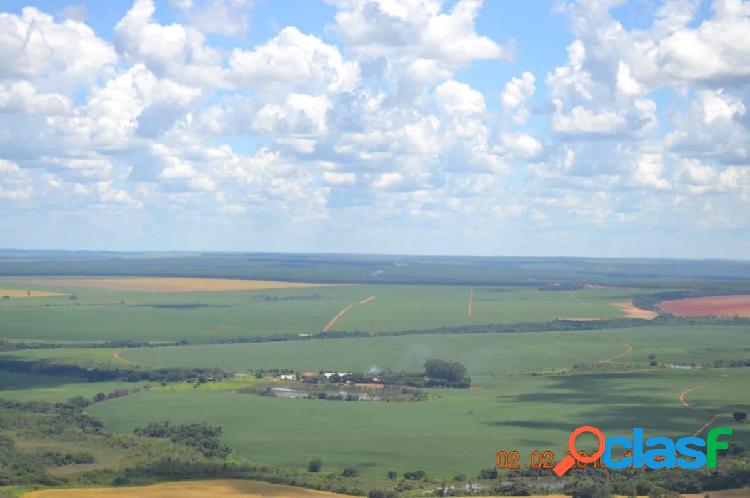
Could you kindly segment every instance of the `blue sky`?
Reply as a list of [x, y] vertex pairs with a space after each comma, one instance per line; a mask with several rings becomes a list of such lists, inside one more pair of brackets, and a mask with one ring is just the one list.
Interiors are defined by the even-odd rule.
[[747, 258], [750, 253], [750, 2], [739, 0], [561, 0], [549, 2], [402, 0], [143, 0], [78, 2], [5, 0], [0, 9], [0, 246], [14, 248], [243, 250], [455, 254], [634, 256]]

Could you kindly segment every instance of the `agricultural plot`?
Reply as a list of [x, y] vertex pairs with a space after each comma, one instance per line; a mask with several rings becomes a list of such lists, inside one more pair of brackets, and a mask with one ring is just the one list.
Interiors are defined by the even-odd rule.
[[28, 290], [17, 288], [0, 288], [0, 299], [9, 299], [28, 298], [51, 297], [59, 297], [66, 296], [66, 294], [45, 291], [33, 290]]
[[323, 287], [242, 291], [200, 292], [154, 292], [66, 287], [65, 291], [76, 298], [35, 299], [33, 305], [10, 300], [0, 303], [0, 337], [24, 340], [69, 341], [106, 341], [119, 340], [148, 341], [209, 340], [216, 338], [261, 336], [318, 332], [329, 319], [351, 300], [351, 287]]
[[[466, 312], [471, 288], [461, 286], [371, 285], [326, 286], [278, 282], [265, 283], [211, 279], [27, 279], [21, 286], [46, 285], [44, 290], [65, 295], [31, 300], [0, 300], [0, 338], [55, 341], [110, 341], [117, 340], [146, 341], [208, 341], [213, 339], [253, 337], [286, 334], [314, 334], [326, 329], [333, 331], [364, 331], [373, 332], [529, 321], [538, 322], [564, 318], [617, 318], [625, 314], [613, 304], [643, 291], [636, 289], [619, 289], [600, 288], [577, 291], [541, 291], [533, 288], [513, 287], [474, 288], [471, 316]], [[257, 285], [290, 286], [239, 291], [236, 286]]]
[[171, 278], [144, 277], [140, 278], [62, 278], [26, 279], [23, 283], [39, 286], [52, 287], [90, 288], [142, 292], [216, 292], [297, 288], [306, 288], [330, 286], [336, 284], [317, 284], [294, 282], [258, 280], [191, 278]]
[[[365, 371], [373, 367], [418, 372], [425, 360], [434, 357], [450, 358], [464, 363], [472, 374], [491, 372], [530, 372], [568, 368], [577, 363], [594, 363], [627, 352], [627, 344], [632, 346], [633, 352], [614, 361], [646, 367], [652, 353], [661, 364], [711, 363], [715, 360], [750, 359], [750, 329], [744, 327], [692, 326], [654, 326], [646, 327], [578, 332], [552, 332], [489, 334], [451, 334], [328, 340], [297, 341], [277, 343], [215, 345], [145, 348], [121, 350], [120, 357], [146, 367], [218, 367], [233, 371], [245, 371], [257, 369], [284, 368], [316, 371], [325, 369], [336, 370]], [[70, 350], [64, 353], [53, 350], [31, 350], [23, 353], [23, 358], [38, 358], [67, 356], [67, 361], [73, 361], [77, 354]], [[82, 355], [92, 354], [91, 350], [80, 350]], [[104, 360], [108, 352], [97, 352]]]
[[722, 316], [726, 317], [741, 316], [747, 317], [750, 316], [750, 295], [727, 295], [723, 296], [712, 296], [680, 299], [665, 301], [659, 304], [659, 308], [669, 312], [678, 316], [694, 317], [699, 316]]
[[24, 402], [29, 401], [40, 401], [63, 402], [75, 396], [82, 396], [91, 400], [98, 392], [111, 393], [118, 389], [130, 389], [141, 388], [142, 384], [118, 381], [108, 382], [89, 382], [85, 379], [75, 377], [55, 375], [33, 374], [0, 371], [0, 399]]
[[218, 498], [297, 498], [329, 498], [344, 497], [345, 495], [268, 483], [256, 481], [238, 480], [212, 480], [210, 481], [189, 481], [159, 484], [150, 486], [97, 488], [85, 489], [55, 489], [36, 491], [25, 493], [23, 498], [169, 498], [202, 498], [208, 496]]
[[[624, 313], [613, 304], [643, 291], [635, 289], [586, 289], [578, 291], [543, 291], [532, 288], [514, 287], [486, 287], [472, 288], [457, 286], [385, 286], [372, 290], [376, 298], [365, 306], [354, 306], [334, 324], [333, 330], [357, 330], [373, 332], [395, 330], [432, 328], [489, 323], [539, 322], [557, 319], [598, 319], [623, 317]], [[467, 310], [471, 299], [471, 315]]]

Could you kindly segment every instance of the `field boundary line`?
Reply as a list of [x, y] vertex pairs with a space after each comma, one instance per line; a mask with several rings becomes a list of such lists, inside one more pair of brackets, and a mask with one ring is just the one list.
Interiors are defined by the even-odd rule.
[[357, 305], [363, 305], [373, 301], [376, 297], [374, 294], [357, 302], [351, 303], [346, 306], [335, 315], [326, 325], [323, 329], [323, 332], [328, 332], [335, 323], [339, 319], [347, 313], [353, 307]]

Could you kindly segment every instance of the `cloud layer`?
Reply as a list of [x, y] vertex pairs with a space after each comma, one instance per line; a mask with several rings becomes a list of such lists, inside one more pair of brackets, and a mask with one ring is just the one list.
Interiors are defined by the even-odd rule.
[[[243, 39], [253, 28], [257, 8], [248, 0], [175, 0], [156, 6], [152, 0], [135, 0], [109, 31], [31, 7], [15, 13], [0, 13], [0, 196], [2, 245], [16, 247], [197, 248], [458, 253], [719, 256], [742, 257], [750, 248], [750, 1], [715, 0], [706, 14], [694, 0], [666, 0], [643, 27], [626, 27], [615, 14], [623, 2], [615, 0], [572, 0], [549, 5], [550, 13], [570, 29], [566, 57], [535, 73], [521, 56], [524, 41], [478, 31], [482, 1], [405, 0], [326, 0], [335, 13], [317, 33], [282, 25], [266, 40], [248, 45]], [[478, 81], [471, 69], [504, 68], [505, 79]]]

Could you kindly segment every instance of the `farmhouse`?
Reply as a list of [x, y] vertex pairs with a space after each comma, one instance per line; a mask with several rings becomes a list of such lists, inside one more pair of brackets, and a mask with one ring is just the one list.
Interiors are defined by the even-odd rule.
[[341, 378], [352, 375], [351, 372], [324, 372], [323, 375], [326, 379], [330, 379], [331, 377], [335, 375]]

